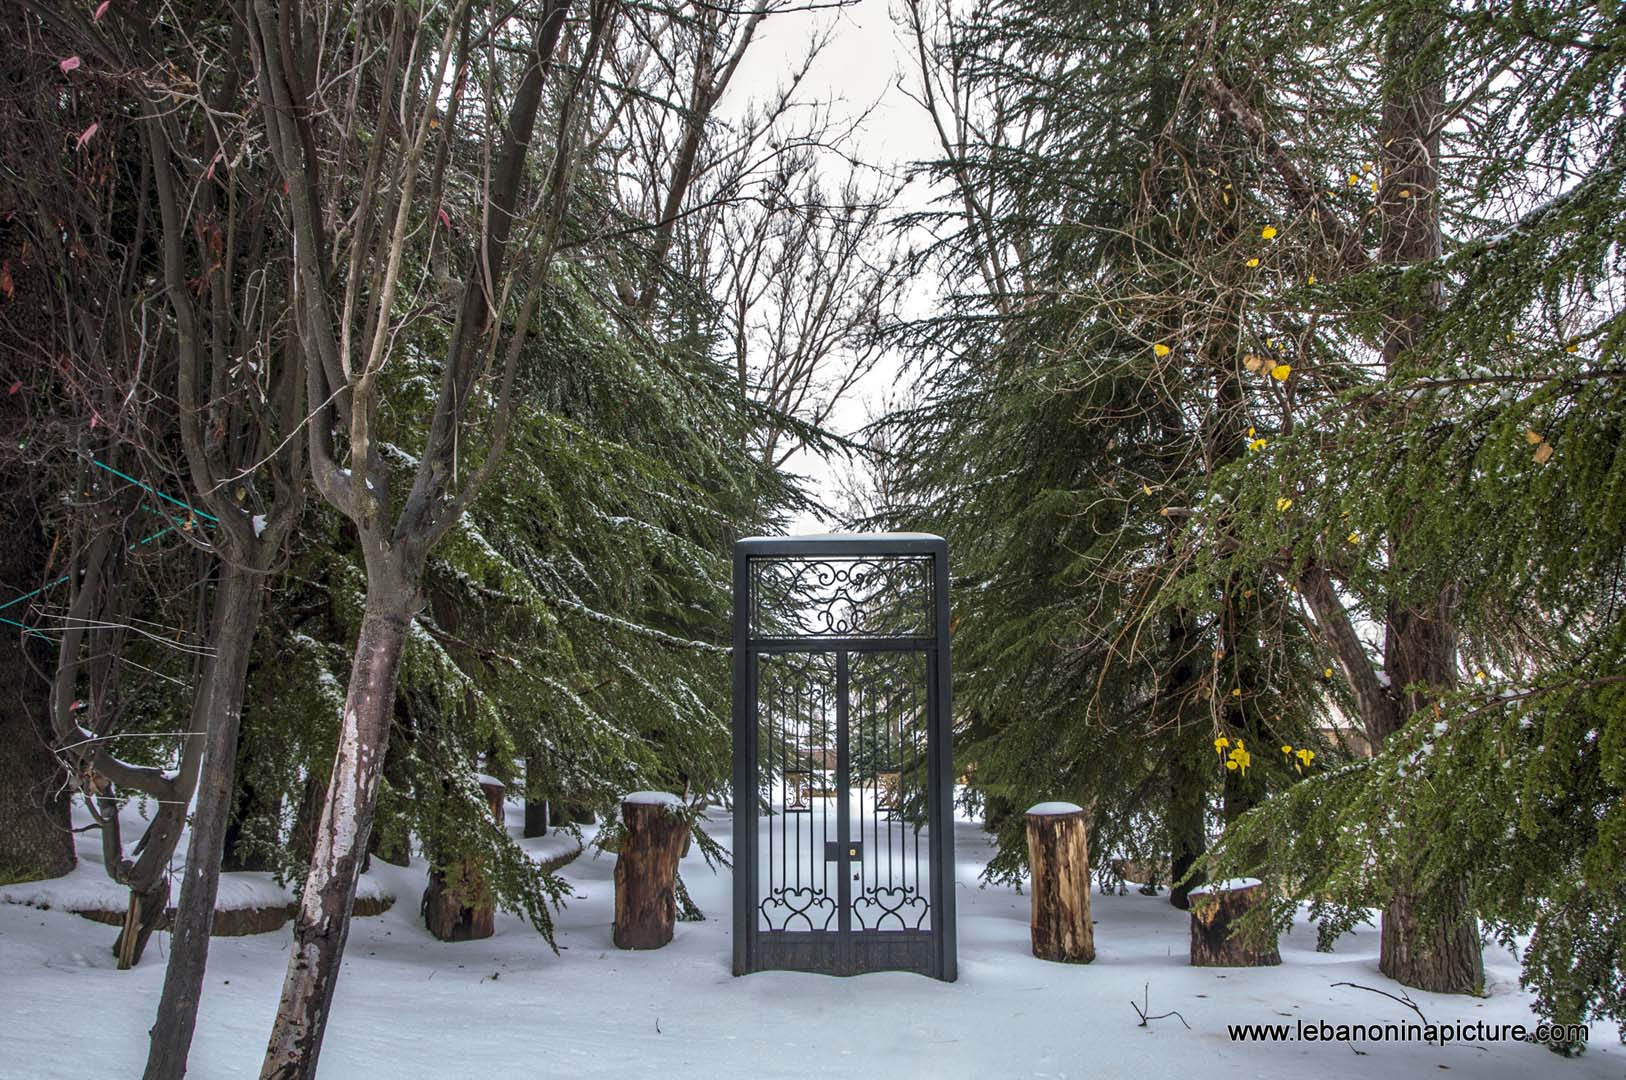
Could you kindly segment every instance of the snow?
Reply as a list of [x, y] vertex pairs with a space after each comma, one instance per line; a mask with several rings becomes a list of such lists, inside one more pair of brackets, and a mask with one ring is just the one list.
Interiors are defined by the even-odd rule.
[[1031, 816], [1035, 815], [1039, 816], [1060, 815], [1078, 812], [1082, 812], [1082, 807], [1073, 803], [1061, 801], [1051, 801], [1049, 802], [1042, 802], [1031, 807], [1026, 813]]
[[[730, 872], [709, 870], [695, 844], [681, 871], [707, 921], [677, 924], [674, 942], [652, 952], [618, 951], [611, 942], [614, 856], [581, 856], [564, 869], [569, 905], [556, 917], [558, 954], [517, 917], [498, 913], [494, 938], [449, 945], [424, 931], [415, 900], [426, 883], [423, 863], [400, 869], [374, 859], [371, 876], [401, 899], [387, 914], [355, 919], [321, 1058], [322, 1080], [429, 1079], [536, 1072], [574, 1078], [806, 1078], [819, 1076], [1125, 1078], [1193, 1076], [1280, 1080], [1310, 1076], [1363, 1080], [1449, 1075], [1498, 1080], [1549, 1074], [1571, 1080], [1621, 1076], [1626, 1057], [1608, 1024], [1593, 1023], [1593, 1048], [1579, 1060], [1561, 1061], [1539, 1046], [1489, 1041], [1432, 1046], [1418, 1042], [1232, 1042], [1226, 1024], [1415, 1021], [1412, 1011], [1376, 994], [1331, 984], [1347, 981], [1399, 993], [1377, 970], [1377, 930], [1364, 926], [1329, 954], [1315, 953], [1315, 928], [1302, 923], [1280, 940], [1282, 966], [1252, 970], [1189, 967], [1189, 917], [1160, 896], [1092, 895], [1097, 960], [1084, 966], [1041, 962], [1029, 954], [1029, 896], [977, 882], [992, 849], [980, 827], [962, 821], [955, 835], [960, 979], [952, 985], [901, 972], [842, 979], [783, 971], [730, 976]], [[0, 1077], [33, 1080], [140, 1075], [169, 939], [160, 933], [135, 971], [116, 972], [109, 947], [116, 930], [62, 913], [0, 903]], [[289, 932], [214, 940], [189, 1076], [256, 1076], [288, 962]], [[1534, 1023], [1512, 956], [1495, 944], [1486, 948], [1487, 998], [1408, 992], [1431, 1022]], [[575, 847], [572, 835], [553, 834], [520, 843], [535, 856]], [[1178, 1009], [1190, 1029], [1172, 1016], [1140, 1027], [1130, 999], [1156, 1014]], [[727, 847], [732, 836], [727, 814], [714, 812], [706, 828]], [[509, 804], [510, 831], [517, 833], [523, 807]]]
[[939, 541], [943, 538], [937, 534], [908, 532], [888, 533], [850, 533], [833, 532], [829, 533], [811, 533], [786, 536], [752, 536], [743, 539], [742, 543], [769, 541], [821, 542], [841, 543], [856, 541]]
[[251, 522], [255, 537], [258, 538], [264, 533], [268, 523], [267, 516], [262, 514], [252, 515]]
[[[77, 849], [79, 864], [68, 874], [58, 878], [0, 887], [0, 912], [9, 904], [62, 912], [93, 911], [123, 911], [129, 904], [129, 889], [113, 881], [106, 873], [98, 834], [92, 831], [79, 833]], [[243, 871], [220, 875], [216, 910], [282, 907], [290, 907], [296, 902], [292, 884], [278, 884], [271, 872]], [[369, 872], [358, 879], [358, 899], [381, 899], [401, 895], [385, 887], [378, 875]], [[133, 804], [127, 804], [121, 814], [121, 828], [127, 844], [133, 844], [147, 825]], [[177, 903], [180, 890], [180, 871], [184, 864], [188, 835], [184, 830], [171, 865], [169, 904]], [[76, 805], [74, 819], [75, 827], [89, 826], [90, 818]]]
[[478, 773], [475, 778], [477, 783], [483, 786], [490, 785], [506, 787], [507, 785], [502, 781], [494, 776], [484, 773]]
[[1223, 880], [1203, 885], [1190, 890], [1189, 895], [1208, 895], [1221, 892], [1237, 891], [1261, 885], [1260, 879], [1248, 877]]
[[637, 791], [623, 796], [621, 802], [637, 805], [662, 805], [681, 809], [683, 802], [677, 795], [667, 792], [659, 791]]

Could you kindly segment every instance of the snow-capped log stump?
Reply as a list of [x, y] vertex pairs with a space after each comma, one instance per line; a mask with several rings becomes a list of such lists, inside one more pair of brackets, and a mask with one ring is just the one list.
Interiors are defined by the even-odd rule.
[[1027, 811], [1026, 824], [1031, 880], [1031, 941], [1033, 956], [1046, 960], [1087, 964], [1095, 957], [1089, 886], [1090, 882], [1086, 812], [1074, 803], [1046, 802], [1034, 806]]
[[638, 792], [623, 797], [622, 814], [625, 830], [614, 871], [615, 899], [614, 944], [623, 949], [658, 949], [672, 940], [676, 912], [676, 879], [678, 863], [689, 831], [682, 814], [682, 801], [675, 795], [663, 792]]
[[1190, 965], [1197, 966], [1246, 967], [1280, 965], [1281, 959], [1274, 938], [1266, 948], [1250, 946], [1232, 932], [1236, 923], [1257, 904], [1264, 901], [1265, 891], [1259, 879], [1243, 878], [1203, 885], [1190, 891]]
[[[458, 861], [454, 868], [433, 870], [421, 904], [427, 930], [439, 940], [451, 942], [483, 939], [494, 935], [494, 904], [489, 884], [476, 860], [465, 858]], [[505, 822], [504, 799], [506, 785], [493, 777], [481, 775], [479, 783], [500, 826]]]

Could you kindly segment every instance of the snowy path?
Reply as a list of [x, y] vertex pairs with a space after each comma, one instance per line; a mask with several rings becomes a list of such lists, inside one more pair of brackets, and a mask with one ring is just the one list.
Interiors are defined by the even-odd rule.
[[[1095, 896], [1097, 961], [1088, 966], [1047, 965], [1027, 955], [1027, 896], [975, 883], [989, 847], [978, 826], [962, 822], [957, 829], [960, 981], [949, 985], [902, 973], [844, 979], [784, 972], [730, 977], [728, 873], [713, 875], [695, 853], [684, 865], [685, 879], [709, 921], [678, 925], [675, 943], [655, 953], [622, 953], [611, 946], [612, 859], [583, 857], [564, 870], [578, 897], [559, 917], [559, 957], [516, 917], [499, 915], [494, 939], [451, 945], [431, 940], [416, 917], [423, 871], [378, 867], [402, 900], [384, 916], [356, 920], [321, 1061], [327, 1078], [624, 1077], [1100, 1077], [1393, 1078], [1453, 1073], [1488, 1080], [1549, 1074], [1557, 1080], [1623, 1075], [1626, 1053], [1604, 1025], [1594, 1025], [1593, 1050], [1574, 1062], [1529, 1045], [1334, 1044], [1231, 1042], [1227, 1023], [1314, 1021], [1373, 1023], [1414, 1019], [1408, 1010], [1376, 995], [1328, 985], [1343, 979], [1396, 990], [1375, 971], [1376, 932], [1365, 928], [1330, 955], [1313, 952], [1314, 930], [1302, 926], [1282, 942], [1281, 968], [1221, 971], [1186, 966], [1186, 917], [1161, 898]], [[168, 935], [160, 935], [137, 971], [117, 973], [107, 950], [113, 930], [61, 912], [0, 903], [0, 1078], [132, 1077], [140, 1074]], [[256, 1076], [287, 956], [284, 932], [215, 940], [190, 1076], [206, 1079]], [[1533, 1023], [1510, 956], [1495, 948], [1486, 953], [1492, 994], [1486, 1001], [1413, 993], [1429, 1020]], [[1142, 1030], [1130, 1005], [1148, 983], [1152, 1012], [1180, 1009], [1192, 1031], [1171, 1017]], [[714, 833], [726, 843], [729, 823], [717, 821]]]

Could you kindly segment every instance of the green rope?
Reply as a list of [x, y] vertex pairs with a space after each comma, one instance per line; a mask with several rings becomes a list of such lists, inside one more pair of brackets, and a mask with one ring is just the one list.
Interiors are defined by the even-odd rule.
[[93, 458], [87, 456], [87, 460], [92, 464], [173, 504], [181, 507], [191, 513], [212, 523], [218, 523], [218, 518], [212, 515], [197, 509], [182, 501], [164, 493], [149, 485]]
[[[218, 524], [218, 517], [202, 511], [104, 463], [87, 455], [85, 459], [94, 465], [166, 501], [182, 508], [211, 524]], [[0, 605], [1, 611], [40, 595], [46, 591], [70, 580], [71, 575], [64, 575], [39, 588], [19, 596]], [[178, 519], [172, 519], [178, 523], [131, 544], [129, 550], [148, 544], [174, 531], [179, 526], [184, 527], [185, 522]], [[19, 627], [28, 632], [38, 634], [42, 632], [9, 618], [0, 617], [0, 623]]]

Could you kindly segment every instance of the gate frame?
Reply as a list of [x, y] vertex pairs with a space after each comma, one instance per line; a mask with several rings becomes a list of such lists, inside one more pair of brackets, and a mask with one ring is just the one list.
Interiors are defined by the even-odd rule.
[[[755, 669], [757, 658], [767, 653], [806, 652], [862, 653], [894, 650], [924, 652], [927, 673], [928, 850], [932, 936], [931, 965], [923, 974], [952, 983], [958, 975], [954, 884], [952, 710], [947, 542], [940, 536], [922, 533], [876, 533], [744, 538], [735, 543], [733, 553], [733, 674], [732, 711], [733, 868], [733, 974], [737, 976], [763, 970], [813, 970], [823, 974], [849, 975], [863, 972], [765, 963], [758, 947], [758, 938], [788, 932], [758, 930], [758, 726]], [[931, 557], [931, 636], [834, 635], [823, 637], [754, 639], [750, 631], [752, 559], [922, 557]], [[876, 965], [862, 971], [898, 970]]]

